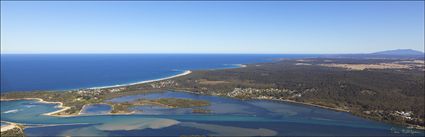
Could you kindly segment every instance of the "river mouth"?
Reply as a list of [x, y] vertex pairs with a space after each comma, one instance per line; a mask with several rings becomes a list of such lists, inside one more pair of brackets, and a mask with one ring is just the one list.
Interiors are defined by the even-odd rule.
[[[2, 101], [1, 108], [2, 121], [21, 123], [28, 126], [24, 131], [28, 136], [47, 135], [57, 136], [68, 135], [74, 136], [81, 135], [95, 135], [99, 136], [110, 135], [167, 135], [171, 136], [190, 135], [216, 135], [220, 136], [245, 135], [261, 136], [286, 135], [378, 135], [424, 135], [423, 131], [419, 131], [413, 130], [369, 120], [354, 116], [348, 113], [329, 110], [311, 106], [277, 101], [255, 100], [242, 100], [224, 97], [202, 95], [185, 92], [167, 91], [151, 93], [120, 97], [108, 100], [104, 103], [113, 102], [127, 102], [139, 99], [150, 99], [171, 98], [201, 100], [210, 102], [209, 106], [178, 108], [169, 108], [157, 106], [148, 106], [133, 107], [132, 110], [138, 110], [141, 112], [131, 115], [108, 115], [110, 108], [105, 104], [95, 104], [85, 108], [84, 115], [73, 117], [56, 117], [41, 115], [45, 113], [57, 110], [54, 104], [47, 104], [30, 100]], [[195, 108], [200, 108], [210, 110], [209, 113], [192, 113]], [[304, 132], [307, 128], [309, 132]], [[177, 132], [183, 130], [185, 132]]]

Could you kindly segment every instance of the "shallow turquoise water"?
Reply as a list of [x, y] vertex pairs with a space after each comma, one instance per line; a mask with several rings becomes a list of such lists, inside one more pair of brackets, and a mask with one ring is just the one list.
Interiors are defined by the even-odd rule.
[[[53, 104], [44, 104], [29, 100], [13, 101], [1, 101], [1, 120], [13, 122], [22, 123], [28, 127], [24, 130], [29, 136], [48, 135], [160, 135], [176, 136], [183, 135], [290, 135], [332, 135], [336, 136], [345, 135], [378, 135], [382, 136], [395, 135], [407, 136], [405, 135], [423, 136], [425, 132], [413, 130], [369, 120], [357, 117], [345, 112], [338, 112], [305, 105], [273, 101], [257, 100], [241, 100], [229, 98], [212, 96], [200, 95], [183, 92], [174, 92], [168, 91], [166, 92], [155, 93], [133, 96], [123, 97], [110, 100], [116, 102], [133, 100], [139, 98], [148, 98], [152, 99], [162, 97], [187, 98], [201, 100], [207, 100], [211, 102], [211, 106], [205, 107], [212, 110], [212, 114], [193, 114], [185, 108], [183, 109], [169, 109], [157, 107], [137, 108], [147, 112], [133, 115], [89, 115], [74, 117], [54, 117], [41, 115], [41, 114], [57, 110]], [[103, 106], [96, 107], [95, 104], [90, 114], [97, 114], [97, 109], [104, 110]]]
[[90, 105], [86, 105], [82, 110], [80, 113], [81, 115], [85, 115], [102, 114], [108, 114], [112, 109], [113, 108], [109, 105], [105, 104], [92, 104]]

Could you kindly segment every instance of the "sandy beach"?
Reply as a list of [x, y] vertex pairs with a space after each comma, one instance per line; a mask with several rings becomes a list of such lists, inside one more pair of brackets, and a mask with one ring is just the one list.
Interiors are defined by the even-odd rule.
[[1, 132], [2, 132], [13, 129], [14, 128], [16, 128], [16, 125], [14, 124], [10, 124], [6, 126], [2, 126], [1, 128]]
[[[104, 87], [90, 88], [91, 89], [99, 89], [115, 87], [120, 87], [133, 85], [140, 84], [148, 83], [153, 82], [165, 80], [169, 79], [186, 75], [190, 74], [193, 71], [188, 70], [184, 72], [179, 74], [168, 77], [158, 79], [150, 80], [143, 81], [129, 84], [122, 85], [108, 86]], [[47, 102], [41, 99], [37, 98], [30, 98], [32, 99], [36, 99], [43, 103], [57, 103], [59, 104], [58, 108], [63, 108], [61, 109], [56, 111], [43, 114], [44, 115], [54, 116], [65, 117], [77, 116], [81, 115], [81, 111], [83, 110], [86, 105], [83, 106], [83, 107], [77, 115], [54, 115], [56, 114], [67, 110], [71, 108], [69, 107], [64, 107], [62, 102]], [[117, 115], [125, 115], [134, 114], [134, 112], [130, 112], [132, 113], [115, 113], [101, 114], [104, 115], [110, 115], [108, 114]]]
[[11, 122], [1, 121], [2, 122], [9, 124], [5, 126], [1, 126], [1, 132], [7, 131], [15, 128], [19, 128], [16, 124]]
[[182, 76], [187, 75], [193, 72], [189, 70], [187, 70], [182, 73], [175, 75], [167, 77], [157, 79], [149, 80], [142, 81], [133, 83], [125, 84], [116, 85], [108, 86], [97, 87], [87, 88], [90, 89], [103, 89], [108, 88], [121, 87], [134, 85], [147, 83], [154, 82], [158, 81], [165, 80], [173, 78]]

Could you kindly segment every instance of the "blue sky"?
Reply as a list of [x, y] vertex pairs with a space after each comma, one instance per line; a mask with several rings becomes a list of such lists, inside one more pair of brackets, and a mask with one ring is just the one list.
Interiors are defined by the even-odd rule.
[[1, 53], [8, 53], [364, 53], [392, 49], [412, 49], [424, 51], [424, 1], [408, 2], [363, 2], [359, 1], [351, 2], [310, 2], [306, 1], [298, 2], [202, 2], [143, 2], [139, 1], [115, 2], [84, 2], [80, 1], [68, 2], [9, 2], [1, 1]]

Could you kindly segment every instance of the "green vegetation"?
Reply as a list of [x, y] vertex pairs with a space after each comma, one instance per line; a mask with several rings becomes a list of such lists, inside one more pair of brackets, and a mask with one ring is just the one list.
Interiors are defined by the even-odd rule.
[[206, 114], [211, 113], [211, 110], [207, 109], [199, 108], [193, 108], [192, 111], [192, 113]]
[[207, 101], [199, 100], [186, 99], [174, 98], [163, 98], [159, 99], [153, 100], [150, 101], [155, 102], [169, 107], [176, 108], [184, 108], [197, 107], [208, 106], [211, 104]]
[[[359, 71], [354, 71], [341, 68], [326, 67], [321, 65], [330, 63], [359, 64], [372, 64], [402, 62], [410, 62], [403, 60], [375, 59], [333, 59], [317, 58], [319, 59], [293, 60], [283, 60], [271, 63], [253, 64], [245, 68], [205, 71], [195, 71], [189, 75], [173, 79], [180, 85], [173, 88], [203, 94], [234, 97], [244, 99], [264, 99], [287, 100], [324, 106], [341, 110], [346, 110], [357, 115], [373, 119], [400, 124], [424, 126], [424, 97], [424, 69], [423, 64], [414, 64], [409, 66], [415, 66], [408, 69], [367, 69]], [[226, 81], [216, 84], [204, 84], [206, 81]]]
[[131, 113], [132, 112], [128, 109], [131, 107], [136, 106], [134, 105], [133, 104], [128, 102], [123, 102], [125, 103], [109, 103], [112, 107], [113, 108], [110, 113], [115, 114]]
[[[130, 109], [131, 107], [147, 105], [153, 105], [166, 107], [171, 108], [187, 108], [196, 107], [209, 106], [210, 104], [208, 101], [200, 100], [185, 99], [175, 98], [161, 98], [159, 99], [140, 99], [132, 102], [116, 103], [109, 103], [113, 108], [114, 109], [110, 112], [113, 113], [131, 113]], [[205, 110], [195, 110], [194, 113], [202, 113], [201, 111], [205, 113], [209, 112], [209, 111], [205, 109]]]

